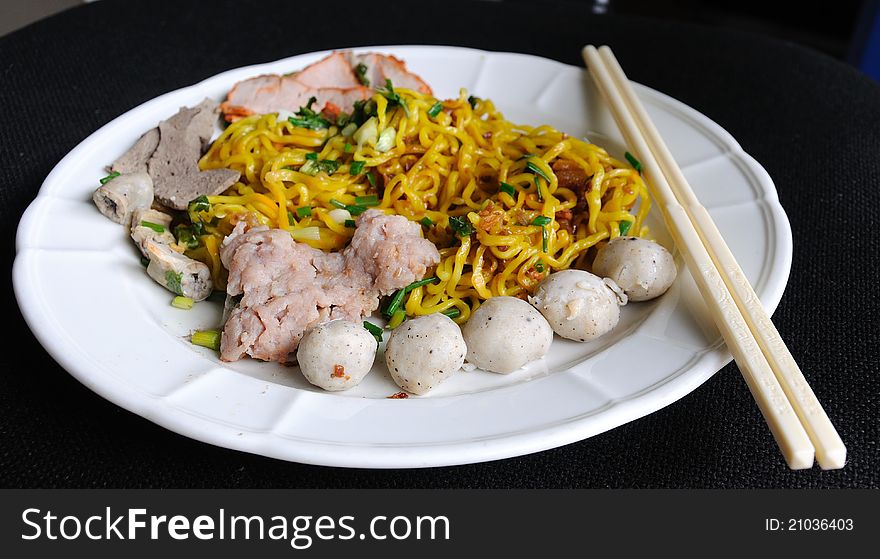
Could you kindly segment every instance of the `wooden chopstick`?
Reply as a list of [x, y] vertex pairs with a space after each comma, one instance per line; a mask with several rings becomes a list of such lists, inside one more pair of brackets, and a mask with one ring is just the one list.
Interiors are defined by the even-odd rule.
[[639, 99], [610, 48], [604, 45], [597, 51], [639, 127], [679, 203], [683, 206], [722, 277], [738, 309], [743, 316], [806, 431], [815, 448], [817, 461], [822, 469], [837, 469], [844, 466], [846, 459], [846, 447], [773, 323], [706, 209], [700, 203]]
[[812, 468], [815, 454], [815, 448], [742, 314], [737, 306], [721, 273], [717, 268], [688, 214], [679, 202], [648, 144], [615, 81], [595, 47], [588, 45], [583, 50], [584, 59], [597, 87], [608, 105], [627, 143], [638, 155], [650, 189], [662, 212], [667, 226], [723, 338], [732, 354], [790, 469]]

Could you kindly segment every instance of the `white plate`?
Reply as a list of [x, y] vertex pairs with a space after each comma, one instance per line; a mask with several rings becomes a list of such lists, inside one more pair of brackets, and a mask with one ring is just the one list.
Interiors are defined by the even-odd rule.
[[[15, 292], [27, 322], [48, 352], [77, 379], [105, 398], [170, 430], [216, 445], [298, 462], [349, 467], [420, 467], [469, 463], [526, 454], [581, 440], [658, 410], [694, 390], [731, 359], [715, 331], [705, 326], [699, 304], [691, 306], [686, 272], [666, 295], [654, 302], [628, 305], [616, 330], [594, 343], [581, 344], [556, 339], [547, 358], [507, 377], [484, 372], [459, 372], [427, 396], [394, 401], [385, 397], [399, 391], [380, 364], [360, 387], [346, 393], [325, 393], [308, 386], [297, 369], [252, 361], [224, 364], [211, 351], [192, 346], [186, 339], [191, 330], [218, 325], [220, 312], [216, 305], [200, 304], [188, 312], [170, 307], [171, 295], [148, 278], [124, 229], [99, 215], [89, 198], [107, 164], [128, 148], [145, 130], [207, 96], [221, 100], [234, 82], [262, 73], [287, 73], [325, 56], [324, 51], [230, 71], [150, 101], [108, 123], [76, 147], [53, 169], [19, 225], [14, 273]], [[791, 231], [769, 175], [724, 130], [699, 113], [656, 91], [637, 85], [637, 92], [767, 308], [775, 310], [784, 289], [791, 264]], [[588, 137], [621, 158], [624, 148], [620, 135], [583, 69], [532, 56], [445, 47], [375, 47], [368, 49], [395, 54], [432, 86], [438, 98], [457, 96], [460, 87], [492, 100], [514, 122], [552, 125], [571, 134]], [[663, 241], [667, 236], [654, 211], [654, 234]]]

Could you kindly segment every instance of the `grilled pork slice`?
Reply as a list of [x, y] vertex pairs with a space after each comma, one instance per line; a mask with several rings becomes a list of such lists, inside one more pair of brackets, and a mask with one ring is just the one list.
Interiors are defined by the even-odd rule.
[[221, 246], [221, 260], [229, 271], [228, 295], [241, 297], [238, 306], [232, 310], [225, 324], [221, 341], [221, 360], [234, 361], [247, 355], [261, 360], [287, 362], [306, 331], [320, 323], [339, 318], [358, 321], [378, 308], [379, 298], [422, 278], [429, 267], [437, 264], [441, 258], [435, 246], [423, 238], [419, 226], [400, 216], [388, 216], [377, 210], [370, 210], [360, 215], [352, 243], [340, 253], [327, 253], [294, 241], [286, 231], [257, 226], [245, 232], [246, 223], [240, 222]]
[[[258, 76], [236, 83], [220, 107], [228, 123], [253, 114], [263, 114], [282, 111], [293, 112], [306, 105], [311, 96], [317, 98], [313, 109], [335, 114], [341, 111], [350, 113], [356, 101], [368, 99], [376, 89], [386, 86], [386, 78], [391, 80], [394, 87], [410, 88], [430, 95], [431, 90], [421, 78], [407, 71], [404, 63], [394, 57], [373, 53], [355, 55], [347, 51], [334, 53], [310, 65], [298, 72], [282, 76], [269, 74]], [[365, 85], [355, 69], [359, 63], [365, 66]]]
[[418, 76], [408, 71], [404, 62], [394, 56], [371, 53], [357, 54], [347, 51], [345, 55], [349, 63], [353, 67], [363, 64], [365, 68], [364, 76], [372, 88], [383, 88], [386, 84], [386, 80], [390, 80], [395, 88], [402, 88], [409, 89], [426, 94], [431, 94], [431, 88]]

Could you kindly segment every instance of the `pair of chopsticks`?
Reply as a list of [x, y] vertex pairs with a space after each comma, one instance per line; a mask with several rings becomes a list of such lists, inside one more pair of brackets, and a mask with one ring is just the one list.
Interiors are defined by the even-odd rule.
[[641, 161], [647, 182], [662, 211], [666, 224], [718, 327], [767, 423], [790, 469], [812, 468], [815, 457], [822, 469], [836, 469], [844, 466], [846, 455], [845, 446], [707, 211], [700, 203], [642, 105], [610, 48], [587, 45], [581, 53], [601, 94], [607, 103], [627, 143]]

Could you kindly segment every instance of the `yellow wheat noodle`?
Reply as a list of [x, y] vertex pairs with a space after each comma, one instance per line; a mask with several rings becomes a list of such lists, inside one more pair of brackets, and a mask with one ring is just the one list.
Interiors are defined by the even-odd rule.
[[[218, 244], [239, 219], [248, 219], [290, 231], [296, 240], [330, 252], [345, 247], [354, 232], [352, 223], [338, 222], [337, 207], [371, 204], [385, 212], [421, 222], [425, 236], [439, 247], [442, 260], [434, 272], [439, 281], [410, 291], [404, 307], [410, 317], [457, 308], [459, 322], [464, 322], [483, 300], [497, 295], [526, 296], [546, 274], [584, 262], [588, 251], [597, 244], [619, 235], [623, 226], [632, 234], [645, 235], [644, 221], [651, 204], [640, 173], [616, 159], [600, 147], [546, 126], [529, 127], [508, 122], [490, 100], [470, 98], [463, 89], [458, 98], [444, 101], [406, 89], [396, 89], [403, 105], [394, 105], [381, 93], [374, 94], [376, 137], [366, 138], [351, 133], [355, 126], [312, 129], [297, 127], [276, 114], [254, 115], [230, 124], [200, 161], [201, 169], [230, 168], [241, 172], [241, 180], [221, 195], [209, 197], [210, 209], [198, 216], [207, 226], [201, 247], [191, 252], [210, 266], [215, 278], [222, 277], [216, 253]], [[560, 160], [583, 171], [584, 184], [560, 186], [555, 168]], [[377, 137], [388, 136], [393, 129], [393, 141], [384, 152], [377, 149]], [[470, 235], [458, 235], [450, 225], [451, 218], [472, 231]]]

